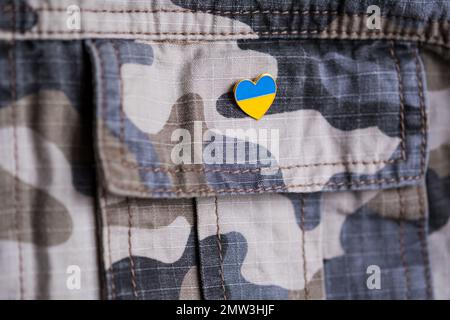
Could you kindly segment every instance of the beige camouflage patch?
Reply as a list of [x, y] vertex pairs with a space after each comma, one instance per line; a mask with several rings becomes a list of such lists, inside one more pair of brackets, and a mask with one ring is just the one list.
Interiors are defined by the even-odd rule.
[[32, 130], [46, 140], [56, 145], [70, 162], [80, 164], [90, 161], [90, 153], [86, 150], [91, 146], [86, 146], [81, 143], [81, 137], [86, 133], [80, 132], [80, 128], [84, 127], [78, 114], [66, 95], [62, 91], [46, 90], [42, 90], [35, 94], [26, 96], [12, 103], [9, 108], [0, 108], [0, 127], [7, 127], [11, 126], [11, 108], [15, 108], [15, 115], [16, 125], [26, 127]]
[[[7, 197], [3, 197], [2, 203], [0, 231], [0, 239], [5, 240], [28, 242], [40, 246], [53, 246], [61, 244], [68, 240], [72, 233], [72, 222], [70, 214], [67, 210], [57, 199], [46, 193], [23, 182], [4, 170], [0, 166], [0, 189], [2, 193], [12, 195]], [[16, 203], [17, 199], [21, 199], [19, 203]], [[12, 187], [16, 190], [10, 190]]]
[[372, 209], [378, 214], [385, 218], [397, 219], [416, 220], [423, 218], [424, 212], [427, 212], [424, 199], [427, 198], [425, 194], [426, 190], [424, 188], [413, 186], [415, 187], [407, 187], [399, 188], [394, 190], [390, 189], [379, 191], [376, 196], [367, 203], [367, 206]]
[[312, 278], [310, 282], [309, 282], [304, 290], [290, 291], [289, 290], [288, 299], [293, 300], [317, 300], [325, 298], [324, 285], [323, 270], [319, 270]]
[[[136, 225], [136, 228], [149, 229], [155, 229], [168, 226], [173, 223], [176, 218], [180, 217], [184, 217], [191, 227], [193, 224], [193, 199], [173, 199], [169, 200], [163, 199], [133, 199], [135, 208], [134, 217], [140, 223]], [[128, 216], [129, 206], [130, 208], [129, 199], [118, 197], [116, 202], [112, 203], [108, 196], [108, 204], [105, 208], [108, 224], [111, 226], [124, 226], [128, 227], [128, 219], [123, 219], [124, 216]]]
[[198, 270], [196, 266], [193, 266], [188, 272], [184, 278], [184, 279], [180, 287], [180, 294], [179, 299], [182, 300], [200, 300], [201, 298], [199, 284]]
[[113, 204], [109, 203], [109, 195], [103, 194], [101, 202], [104, 227], [103, 237], [105, 262], [105, 269], [109, 269], [114, 262], [119, 261], [132, 255], [150, 258], [165, 263], [173, 263], [180, 259], [184, 252], [192, 228], [193, 210], [192, 200], [188, 199], [145, 200], [124, 198], [114, 200]]

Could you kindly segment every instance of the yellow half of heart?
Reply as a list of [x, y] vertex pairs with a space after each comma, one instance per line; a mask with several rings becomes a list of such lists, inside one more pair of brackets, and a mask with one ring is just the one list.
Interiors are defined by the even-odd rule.
[[275, 98], [275, 94], [269, 94], [255, 98], [254, 98], [237, 101], [238, 106], [247, 114], [258, 121], [268, 110], [272, 104]]
[[[276, 94], [276, 84], [273, 78], [270, 74], [264, 73], [259, 76], [253, 81], [248, 79], [244, 79], [236, 83], [233, 89], [237, 105], [247, 114], [253, 118], [257, 120], [263, 117], [268, 110], [272, 104], [275, 98]], [[258, 81], [264, 77], [270, 77], [274, 84], [275, 88], [274, 92], [272, 93], [256, 96], [250, 98], [238, 100], [236, 96], [236, 91], [238, 87], [243, 81], [247, 81], [253, 83], [254, 87], [258, 86]]]

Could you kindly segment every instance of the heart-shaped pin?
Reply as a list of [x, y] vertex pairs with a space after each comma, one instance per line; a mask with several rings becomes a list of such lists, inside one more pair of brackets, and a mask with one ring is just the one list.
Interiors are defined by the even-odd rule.
[[261, 118], [265, 114], [272, 104], [275, 98], [277, 89], [275, 80], [270, 74], [264, 73], [259, 76], [253, 81], [246, 79], [239, 81], [234, 87], [234, 96], [237, 104], [245, 113], [257, 120]]

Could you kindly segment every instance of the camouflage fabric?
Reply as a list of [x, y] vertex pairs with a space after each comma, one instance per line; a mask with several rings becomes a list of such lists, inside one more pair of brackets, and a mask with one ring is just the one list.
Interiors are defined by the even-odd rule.
[[[450, 299], [450, 128], [450, 1], [340, 1], [330, 0], [278, 1], [226, 1], [0, 0], [0, 174], [0, 299]], [[231, 90], [238, 79], [252, 79], [269, 72], [277, 82], [277, 96], [265, 116], [256, 122], [237, 107]], [[380, 29], [370, 29], [366, 23], [369, 5], [380, 8]], [[375, 288], [370, 285], [374, 269], [380, 280]]]

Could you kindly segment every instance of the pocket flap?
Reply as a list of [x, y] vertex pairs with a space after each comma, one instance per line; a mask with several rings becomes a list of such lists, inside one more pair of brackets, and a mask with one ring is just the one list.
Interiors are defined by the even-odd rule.
[[[422, 177], [426, 160], [426, 116], [421, 65], [415, 45], [380, 41], [280, 40], [255, 40], [196, 42], [147, 42], [127, 40], [97, 40], [87, 42], [93, 62], [96, 87], [97, 151], [103, 179], [108, 191], [122, 195], [140, 197], [190, 197], [223, 194], [240, 194], [274, 192], [303, 192], [375, 189], [415, 184]], [[270, 73], [277, 82], [277, 94], [272, 106], [260, 120], [254, 120], [239, 109], [232, 94], [233, 84], [242, 79], [254, 79], [261, 73]]]

